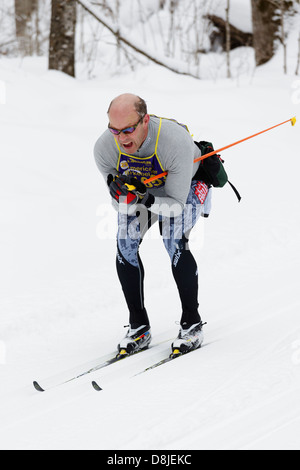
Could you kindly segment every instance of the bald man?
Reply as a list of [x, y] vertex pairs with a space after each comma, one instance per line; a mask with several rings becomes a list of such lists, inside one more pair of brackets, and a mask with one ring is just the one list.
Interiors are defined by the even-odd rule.
[[[110, 104], [108, 110], [108, 129], [100, 136], [95, 145], [94, 152], [96, 163], [107, 184], [114, 206], [118, 212], [117, 254], [116, 263], [118, 276], [123, 290], [129, 313], [129, 328], [125, 336], [118, 345], [119, 355], [128, 355], [147, 348], [151, 341], [151, 333], [150, 322], [144, 301], [144, 269], [139, 254], [139, 247], [144, 235], [154, 222], [159, 221], [160, 234], [171, 261], [172, 271], [179, 293], [181, 304], [180, 330], [178, 336], [172, 343], [172, 354], [182, 354], [201, 346], [203, 339], [202, 322], [198, 307], [198, 274], [196, 262], [188, 247], [188, 236], [200, 216], [207, 216], [210, 209], [210, 187], [197, 177], [198, 164], [193, 161], [202, 154], [189, 133], [188, 128], [174, 120], [162, 118], [148, 114], [145, 100], [135, 95], [127, 93], [115, 98]], [[166, 302], [165, 298], [163, 306], [158, 305], [156, 311], [162, 316]], [[151, 183], [143, 183], [153, 176], [158, 177]], [[167, 175], [159, 176], [167, 171]]]

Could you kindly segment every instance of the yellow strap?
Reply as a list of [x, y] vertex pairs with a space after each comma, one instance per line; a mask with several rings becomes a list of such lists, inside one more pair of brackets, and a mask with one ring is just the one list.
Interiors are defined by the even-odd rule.
[[119, 151], [120, 153], [121, 151], [116, 138], [114, 138], [116, 145]]
[[120, 164], [121, 152], [120, 148], [116, 139], [115, 137], [114, 139], [119, 152], [119, 154], [116, 168], [118, 169]]
[[160, 118], [160, 120], [158, 132], [156, 141], [155, 150], [155, 155], [157, 155], [157, 150], [159, 137], [161, 128], [162, 120], [162, 118]]
[[[148, 157], [143, 157], [145, 158], [140, 157], [141, 160], [145, 159], [144, 158], [148, 159], [153, 157], [153, 155], [156, 155], [158, 161], [163, 171], [164, 171], [164, 168], [162, 166], [158, 156], [157, 153], [158, 142], [160, 134], [161, 129], [162, 121], [163, 118], [159, 117], [160, 121], [157, 136], [156, 141], [154, 154]], [[114, 138], [115, 142], [119, 152], [119, 155], [117, 164], [117, 168], [119, 168], [120, 163], [120, 159], [122, 154], [122, 152], [119, 146], [116, 138]], [[127, 155], [128, 154], [124, 154], [122, 155]], [[139, 157], [135, 157], [133, 158], [137, 158]], [[131, 156], [129, 155], [128, 155], [129, 157]], [[132, 188], [131, 190], [133, 190]], [[130, 189], [129, 190], [130, 192]]]

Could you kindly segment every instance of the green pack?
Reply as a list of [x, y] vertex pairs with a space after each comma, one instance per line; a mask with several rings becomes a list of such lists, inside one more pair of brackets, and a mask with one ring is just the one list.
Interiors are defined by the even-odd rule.
[[[222, 160], [220, 155], [214, 154], [200, 161], [199, 167], [194, 178], [195, 179], [203, 181], [210, 187], [222, 187], [228, 182], [234, 191], [239, 201], [241, 200], [241, 197], [236, 189], [233, 185], [228, 179], [228, 176], [225, 170], [224, 165], [224, 160]], [[201, 150], [201, 154], [204, 155], [213, 151], [215, 151], [211, 142], [204, 141], [196, 142], [195, 143], [199, 148]]]

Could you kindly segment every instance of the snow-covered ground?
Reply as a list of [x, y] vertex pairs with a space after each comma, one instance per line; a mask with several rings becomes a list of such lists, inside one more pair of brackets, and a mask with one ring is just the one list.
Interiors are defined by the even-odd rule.
[[[196, 139], [210, 140], [218, 148], [299, 114], [300, 82], [294, 75], [282, 76], [280, 50], [276, 58], [250, 76], [232, 80], [207, 81], [180, 76], [152, 65], [131, 74], [88, 81], [74, 80], [57, 72], [49, 72], [43, 59], [0, 61], [0, 80], [5, 83], [6, 98], [2, 86], [0, 112], [0, 246], [1, 252], [0, 293], [0, 449], [300, 449], [300, 373], [299, 272], [300, 268], [299, 215], [299, 127], [287, 124], [223, 152], [229, 177], [242, 194], [240, 205], [229, 187], [214, 190], [212, 211], [209, 219], [201, 220], [191, 241], [191, 248], [198, 262], [200, 275], [200, 307], [205, 326], [205, 347], [189, 355], [142, 375], [134, 375], [169, 352], [171, 339], [177, 335], [180, 306], [167, 255], [158, 236], [158, 228], [154, 226], [140, 248], [146, 272], [145, 286], [147, 307], [152, 322], [153, 344], [164, 339], [169, 341], [125, 361], [43, 394], [34, 391], [31, 380], [38, 379], [45, 385], [48, 378], [112, 352], [125, 332], [127, 313], [115, 270], [115, 216], [107, 190], [94, 162], [92, 153], [94, 142], [107, 125], [106, 110], [111, 98], [125, 91], [137, 93], [146, 99], [150, 112], [177, 119], [187, 124]], [[104, 390], [97, 394], [89, 384], [95, 378]], [[289, 57], [290, 70], [295, 70], [296, 52]]]

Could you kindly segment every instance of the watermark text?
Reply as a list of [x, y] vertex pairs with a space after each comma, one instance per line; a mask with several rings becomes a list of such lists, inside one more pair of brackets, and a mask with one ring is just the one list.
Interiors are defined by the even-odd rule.
[[4, 341], [0, 341], [0, 365], [2, 365], [6, 364], [6, 345]]
[[6, 104], [6, 85], [4, 81], [0, 80], [0, 105], [2, 104]]

